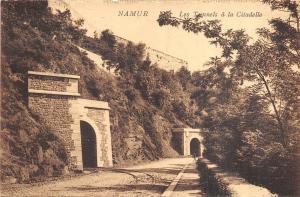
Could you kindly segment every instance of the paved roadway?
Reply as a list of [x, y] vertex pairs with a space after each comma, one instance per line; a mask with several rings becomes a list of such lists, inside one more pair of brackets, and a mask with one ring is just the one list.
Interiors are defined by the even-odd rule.
[[59, 180], [33, 184], [24, 184], [2, 185], [1, 192], [1, 196], [82, 196], [101, 196], [105, 197], [130, 196], [161, 196], [163, 192], [167, 189], [169, 185], [182, 169], [187, 164], [191, 163], [186, 170], [173, 193], [171, 193], [171, 196], [200, 196], [201, 192], [198, 188], [198, 174], [195, 168], [195, 161], [191, 158], [172, 158], [151, 162], [146, 164], [138, 165], [129, 168], [113, 169], [103, 169], [87, 174], [70, 178], [66, 178]]

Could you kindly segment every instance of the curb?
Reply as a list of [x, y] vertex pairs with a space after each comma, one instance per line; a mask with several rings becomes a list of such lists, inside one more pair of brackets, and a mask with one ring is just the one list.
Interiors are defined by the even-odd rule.
[[176, 177], [171, 183], [168, 187], [163, 193], [161, 196], [162, 197], [169, 197], [175, 189], [184, 172], [186, 169], [191, 163], [187, 163], [189, 164], [186, 164], [178, 174]]

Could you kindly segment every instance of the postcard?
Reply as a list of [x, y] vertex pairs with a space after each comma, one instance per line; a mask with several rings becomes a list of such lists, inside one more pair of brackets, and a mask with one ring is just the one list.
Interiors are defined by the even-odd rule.
[[300, 151], [299, 147], [300, 133], [300, 49], [299, 2], [292, 0], [46, 0], [32, 1], [1, 1], [1, 164], [0, 168], [1, 196], [161, 196], [298, 196], [300, 191]]

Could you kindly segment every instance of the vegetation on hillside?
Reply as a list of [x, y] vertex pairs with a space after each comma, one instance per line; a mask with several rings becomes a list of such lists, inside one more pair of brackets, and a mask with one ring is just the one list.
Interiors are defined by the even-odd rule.
[[[80, 91], [84, 98], [108, 101], [111, 109], [110, 113], [114, 164], [119, 165], [177, 155], [171, 144], [171, 128], [188, 126], [195, 127], [203, 126], [208, 130], [206, 138], [206, 157], [221, 164], [228, 169], [237, 170], [245, 177], [252, 182], [266, 186], [273, 191], [283, 194], [296, 194], [299, 172], [300, 109], [299, 100], [300, 83], [299, 68], [299, 16], [296, 3], [288, 1], [266, 1], [275, 9], [283, 9], [291, 14], [289, 20], [275, 19], [270, 21], [272, 30], [258, 29], [259, 39], [250, 45], [248, 35], [242, 30], [231, 30], [223, 31], [220, 23], [216, 21], [184, 20], [173, 17], [170, 12], [161, 13], [158, 24], [178, 26], [182, 24], [185, 30], [197, 33], [202, 32], [214, 43], [223, 49], [222, 57], [211, 58], [206, 71], [192, 73], [183, 67], [175, 73], [160, 69], [145, 55], [145, 44], [118, 43], [112, 32], [106, 30], [92, 38], [85, 36], [86, 30], [82, 28], [83, 20], [72, 21], [70, 11], [52, 13], [46, 1], [20, 1], [2, 2], [1, 7], [2, 14], [1, 35], [2, 43], [1, 70], [1, 180], [8, 176], [16, 177], [21, 183], [43, 177], [61, 174], [68, 161], [64, 148], [51, 129], [44, 126], [43, 119], [30, 111], [27, 106], [27, 71], [31, 70], [73, 74], [80, 75]], [[101, 55], [107, 68], [116, 72], [114, 76], [98, 68], [76, 45], [78, 45]]]
[[300, 93], [300, 53], [299, 6], [296, 1], [264, 0], [264, 3], [270, 4], [272, 8], [284, 11], [290, 14], [287, 20], [277, 18], [270, 20], [271, 29], [261, 28], [257, 30], [259, 37], [254, 43], [249, 43], [250, 38], [244, 30], [223, 30], [220, 21], [204, 21], [199, 15], [194, 19], [185, 19], [173, 17], [170, 11], [162, 12], [158, 20], [159, 25], [181, 26], [186, 31], [197, 33], [202, 33], [210, 40], [211, 44], [217, 45], [223, 49], [222, 56], [213, 58], [208, 62], [208, 69], [201, 73], [197, 73], [199, 77], [196, 82], [200, 88], [193, 95], [199, 105], [207, 114], [203, 124], [208, 130], [205, 140], [206, 148], [206, 157], [222, 165], [228, 169], [237, 170], [251, 182], [264, 185], [273, 191], [286, 195], [296, 194], [299, 190], [298, 184], [300, 180], [299, 167], [300, 151], [299, 147], [300, 133], [300, 107], [299, 103]]
[[[46, 128], [43, 123], [43, 117], [33, 114], [27, 106], [27, 71], [31, 70], [73, 74], [80, 75], [80, 92], [84, 98], [108, 101], [111, 109], [110, 113], [113, 150], [113, 160], [115, 165], [123, 165], [145, 160], [150, 160], [178, 155], [171, 146], [171, 131], [173, 127], [190, 126], [199, 126], [200, 119], [195, 117], [197, 107], [190, 98], [191, 92], [187, 90], [187, 83], [181, 81], [183, 76], [191, 77], [189, 72], [184, 68], [178, 73], [167, 72], [151, 64], [151, 60], [145, 57], [145, 44], [125, 44], [117, 43], [113, 35], [108, 31], [104, 31], [99, 38], [89, 38], [85, 36], [86, 30], [82, 28], [83, 20], [73, 21], [69, 10], [53, 14], [49, 8], [46, 1], [7, 1], [1, 3], [2, 19], [2, 51], [1, 62], [2, 71], [1, 86], [2, 90], [1, 115], [1, 178], [14, 177], [20, 182], [26, 182], [44, 177], [62, 174], [63, 170], [69, 159], [62, 145], [51, 128]], [[105, 60], [107, 65], [116, 70], [118, 76], [113, 76], [97, 67], [76, 45], [87, 45], [92, 44]]]

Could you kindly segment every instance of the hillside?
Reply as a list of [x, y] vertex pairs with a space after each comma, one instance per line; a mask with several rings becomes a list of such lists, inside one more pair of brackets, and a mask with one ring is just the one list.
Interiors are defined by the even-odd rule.
[[[192, 73], [183, 66], [176, 72], [163, 70], [156, 59], [147, 54], [147, 46], [142, 43], [122, 42], [108, 29], [93, 37], [87, 37], [82, 20], [73, 20], [69, 10], [53, 14], [46, 1], [4, 1], [1, 5], [2, 22], [1, 27], [2, 52], [1, 57], [1, 161], [0, 172], [1, 182], [26, 182], [42, 180], [46, 177], [58, 176], [68, 173], [66, 167], [70, 159], [60, 139], [51, 127], [46, 127], [45, 121], [27, 107], [27, 74], [28, 70], [80, 75], [79, 88], [82, 98], [109, 102], [114, 166], [120, 166], [167, 157], [177, 156], [171, 136], [173, 127], [202, 127], [206, 130], [204, 138], [205, 151], [204, 156], [229, 171], [235, 171], [251, 183], [264, 186], [280, 195], [299, 196], [299, 178], [300, 102], [300, 78], [299, 69], [294, 69], [295, 65], [300, 65], [298, 54], [300, 46], [296, 44], [299, 39], [300, 30], [290, 25], [288, 21], [273, 19], [269, 22], [273, 30], [260, 32], [258, 41], [251, 43], [247, 34], [242, 30], [223, 30], [218, 23], [200, 23], [206, 27], [201, 29], [208, 40], [218, 42], [223, 50], [223, 57], [210, 58], [206, 70]], [[299, 15], [296, 9], [298, 4], [291, 2], [280, 6], [293, 14], [290, 16], [299, 22]], [[174, 19], [170, 15], [170, 11], [160, 15], [159, 25], [170, 25]], [[251, 82], [251, 86], [245, 87], [244, 82]], [[270, 45], [261, 44], [268, 40]]]
[[[187, 67], [188, 65], [187, 61], [184, 60], [165, 53], [161, 51], [152, 48], [146, 45], [145, 50], [145, 54], [149, 56], [153, 64], [157, 64], [158, 67], [168, 71], [178, 71], [182, 66]], [[68, 9], [72, 12], [73, 18], [78, 19], [83, 18], [83, 16], [75, 9], [66, 2], [62, 0], [54, 0], [49, 2], [49, 7], [50, 7], [54, 10], [58, 10], [63, 11], [67, 9]], [[125, 38], [115, 35], [115, 37], [119, 44], [120, 43], [127, 44], [131, 41]], [[96, 29], [98, 28], [91, 24], [86, 22], [85, 27], [92, 29]]]
[[[154, 49], [153, 49], [150, 47], [146, 47], [145, 50], [145, 54], [147, 54], [151, 60], [151, 61], [153, 64], [157, 64], [158, 67], [168, 71], [175, 70], [173, 71], [178, 71], [182, 66], [187, 67], [188, 65], [188, 63], [184, 60], [170, 55], [158, 50]], [[120, 43], [127, 44], [131, 41], [118, 36], [115, 36], [117, 41]]]
[[[77, 44], [85, 42], [85, 30], [81, 28], [83, 21], [72, 21], [70, 11], [53, 14], [49, 8], [47, 2], [28, 2], [2, 2], [2, 53], [1, 60], [2, 74], [1, 83], [2, 89], [1, 112], [2, 117], [1, 122], [2, 127], [1, 138], [1, 179], [5, 180], [9, 177], [15, 177], [20, 182], [26, 182], [44, 177], [63, 174], [68, 158], [58, 138], [50, 129], [45, 127], [41, 118], [31, 112], [27, 106], [27, 71], [31, 70], [73, 74], [80, 75], [80, 88], [83, 98], [107, 101], [111, 109], [110, 114], [114, 165], [126, 165], [144, 160], [153, 160], [163, 157], [177, 156], [171, 144], [171, 131], [173, 127], [194, 126], [198, 124], [194, 115], [197, 108], [190, 99], [190, 92], [186, 91], [178, 75], [162, 70], [154, 65], [146, 58], [145, 49], [139, 45], [131, 44], [123, 45], [125, 52], [123, 57], [116, 60], [106, 54], [102, 54], [106, 62], [110, 62], [110, 66], [119, 65], [121, 61], [127, 66], [136, 66], [138, 74], [130, 75], [123, 70], [123, 74], [114, 76], [99, 68], [93, 61], [89, 59], [86, 53], [78, 49]], [[103, 48], [102, 52], [109, 52], [109, 46], [104, 42], [98, 42], [97, 47]]]

